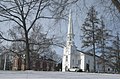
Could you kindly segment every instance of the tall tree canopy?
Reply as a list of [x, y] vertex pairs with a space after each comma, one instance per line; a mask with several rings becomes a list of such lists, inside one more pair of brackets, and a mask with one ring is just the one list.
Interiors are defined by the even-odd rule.
[[71, 4], [76, 2], [78, 0], [67, 1], [69, 0], [1, 0], [0, 3], [0, 22], [9, 22], [14, 24], [12, 25], [19, 27], [21, 30], [22, 28], [23, 34], [23, 39], [20, 38], [22, 37], [18, 37], [15, 39], [9, 39], [5, 37], [4, 37], [2, 33], [0, 35], [2, 40], [3, 39], [8, 41], [17, 42], [15, 41], [23, 42], [25, 43], [26, 57], [26, 69], [30, 69], [30, 46], [29, 35], [31, 30], [35, 24], [35, 23], [41, 21], [38, 19], [60, 19], [64, 17], [65, 9], [66, 11], [67, 6], [71, 5]]

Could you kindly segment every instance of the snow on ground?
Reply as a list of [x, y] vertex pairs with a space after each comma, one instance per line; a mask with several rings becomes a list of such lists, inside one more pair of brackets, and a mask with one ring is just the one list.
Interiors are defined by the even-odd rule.
[[0, 71], [0, 79], [120, 79], [120, 74], [110, 74], [96, 73], [88, 73], [74, 72], [49, 72], [35, 71]]

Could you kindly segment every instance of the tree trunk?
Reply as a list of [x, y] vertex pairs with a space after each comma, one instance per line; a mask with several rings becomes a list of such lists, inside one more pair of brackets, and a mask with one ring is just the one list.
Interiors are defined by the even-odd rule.
[[94, 65], [94, 72], [96, 72], [96, 65], [95, 52], [95, 36], [94, 31], [95, 27], [94, 26], [94, 22], [92, 20], [92, 25], [93, 29], [92, 27], [93, 31], [92, 34], [93, 34], [92, 38], [93, 36], [93, 53]]
[[119, 53], [120, 53], [119, 50], [120, 50], [119, 47], [119, 40], [120, 42], [119, 38], [119, 34], [117, 32], [117, 51], [116, 62], [117, 67], [116, 65], [117, 69], [117, 70], [120, 74], [120, 66]]
[[27, 30], [25, 34], [26, 40], [26, 70], [30, 70], [30, 57], [29, 46], [29, 42]]

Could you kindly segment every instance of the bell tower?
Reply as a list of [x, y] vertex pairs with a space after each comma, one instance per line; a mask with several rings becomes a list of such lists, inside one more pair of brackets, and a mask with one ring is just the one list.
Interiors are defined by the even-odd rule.
[[69, 16], [68, 29], [67, 38], [66, 43], [66, 47], [65, 45], [63, 54], [62, 63], [62, 70], [63, 72], [68, 71], [69, 68], [71, 68], [71, 53], [73, 52], [74, 44], [74, 38], [73, 29], [72, 18], [72, 14], [70, 9]]
[[74, 39], [73, 28], [72, 17], [72, 13], [70, 9], [69, 15], [69, 19], [68, 28], [67, 38], [66, 42], [67, 40], [66, 46], [73, 45], [74, 45]]

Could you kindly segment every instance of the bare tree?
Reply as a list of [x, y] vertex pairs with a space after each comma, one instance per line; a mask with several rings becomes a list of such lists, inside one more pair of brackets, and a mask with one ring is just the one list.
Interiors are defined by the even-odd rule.
[[[33, 26], [37, 21], [38, 23], [38, 20], [43, 18], [48, 19], [59, 19], [63, 17], [63, 14], [62, 14], [66, 8], [66, 7], [72, 3], [75, 3], [77, 0], [70, 1], [66, 0], [4, 0], [0, 1], [0, 18], [1, 16], [0, 22], [5, 22], [5, 21], [13, 23], [15, 26], [19, 26], [19, 28], [21, 28], [24, 34], [24, 39], [19, 38], [15, 39], [9, 39], [4, 37], [2, 33], [0, 35], [2, 40], [3, 39], [9, 41], [15, 42], [16, 41], [24, 42], [25, 43], [26, 59], [26, 69], [30, 70], [30, 54], [29, 50], [30, 52], [29, 36], [30, 31]], [[44, 15], [46, 11], [48, 13], [51, 12], [52, 12], [53, 15], [48, 15], [50, 14]]]
[[[108, 27], [110, 27], [116, 30], [118, 30], [119, 27], [118, 27], [120, 23], [120, 13], [119, 9], [120, 5], [120, 0], [81, 0], [77, 2], [77, 9], [78, 7], [77, 12], [81, 13], [80, 12], [82, 13], [83, 11], [83, 13], [87, 11], [85, 10], [88, 10], [88, 7], [92, 5], [93, 7], [94, 5], [97, 11], [98, 9], [99, 14], [101, 14], [105, 17]], [[79, 16], [82, 14], [78, 15], [80, 14], [77, 15]], [[85, 9], [82, 9], [83, 8]]]
[[120, 13], [120, 0], [111, 0], [114, 5], [118, 10]]
[[[107, 57], [106, 59], [107, 47], [109, 47], [108, 44], [108, 39], [109, 41], [111, 37], [110, 32], [110, 30], [105, 28], [107, 27], [106, 26], [104, 22], [103, 17], [101, 17], [100, 22], [101, 27], [98, 29], [97, 34], [97, 39], [99, 39], [97, 42], [97, 46], [96, 44], [98, 52], [101, 53], [101, 56], [103, 64], [103, 71], [105, 74], [105, 71], [106, 69], [105, 70], [106, 66], [105, 68]], [[108, 62], [107, 61], [107, 63], [108, 63]]]
[[111, 50], [111, 53], [108, 54], [108, 60], [109, 58], [111, 65], [112, 63], [113, 69], [115, 69], [115, 72], [120, 73], [120, 43], [119, 34], [117, 33], [115, 37], [114, 37], [112, 41], [112, 45], [111, 49], [108, 50]]
[[[56, 53], [55, 51], [52, 51], [51, 45], [54, 45], [54, 40], [58, 38], [50, 37], [48, 39], [47, 35], [48, 37], [47, 33], [49, 32], [45, 33], [42, 33], [42, 26], [40, 25], [41, 26], [37, 25], [39, 26], [35, 25], [37, 26], [33, 26], [29, 35], [29, 43], [30, 47], [29, 49], [30, 57], [31, 67], [29, 68], [32, 68], [32, 64], [37, 61], [40, 57], [44, 55], [45, 56], [48, 58], [53, 60], [57, 62], [55, 63], [60, 62], [60, 58]], [[25, 43], [23, 42], [12, 42], [10, 46], [8, 47], [6, 47], [4, 46], [7, 51], [11, 52], [13, 56], [16, 55], [21, 58], [23, 58], [23, 57], [25, 54]], [[24, 39], [24, 35], [22, 29], [21, 29], [18, 27], [13, 27], [12, 29], [8, 29], [10, 30], [8, 31], [9, 35], [12, 39], [17, 39], [18, 37], [22, 39]]]

